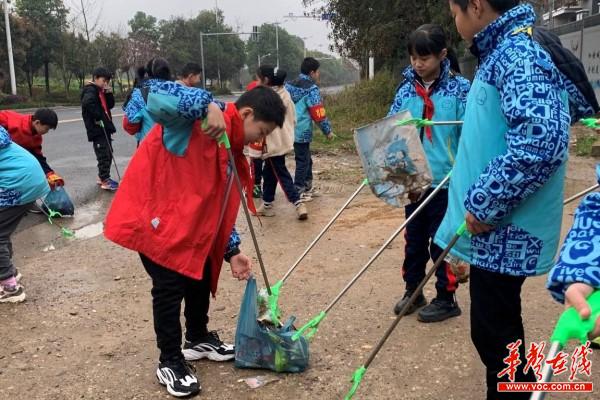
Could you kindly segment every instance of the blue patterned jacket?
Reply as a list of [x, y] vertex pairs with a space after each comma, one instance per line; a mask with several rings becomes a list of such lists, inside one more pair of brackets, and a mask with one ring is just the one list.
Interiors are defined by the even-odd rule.
[[296, 107], [296, 116], [295, 143], [308, 143], [312, 142], [313, 132], [313, 121], [318, 124], [323, 134], [328, 135], [332, 132], [331, 124], [327, 117], [319, 89], [315, 82], [308, 76], [304, 74], [300, 74], [296, 80], [285, 84], [285, 88], [289, 92]]
[[[440, 76], [434, 85], [433, 93], [430, 97], [434, 104], [434, 114], [432, 120], [437, 121], [450, 121], [463, 120], [467, 96], [471, 85], [468, 80], [453, 73], [450, 69], [450, 63], [447, 59], [442, 62]], [[437, 186], [453, 168], [461, 132], [461, 126], [433, 126], [432, 131], [432, 141], [422, 135], [423, 146], [433, 175], [433, 187]], [[423, 117], [424, 101], [417, 93], [414, 85], [422, 85], [421, 81], [412, 66], [408, 66], [403, 73], [404, 80], [397, 89], [394, 101], [387, 116], [393, 115], [401, 111], [409, 110], [413, 117], [419, 118]]]
[[27, 204], [44, 197], [50, 192], [50, 189], [45, 174], [36, 158], [31, 153], [12, 141], [10, 135], [6, 129], [0, 126], [0, 209]]
[[436, 235], [435, 242], [445, 248], [469, 211], [479, 220], [495, 227], [490, 233], [469, 237], [462, 237], [452, 251], [454, 255], [481, 269], [516, 276], [531, 276], [546, 273], [551, 268], [558, 247], [563, 207], [563, 189], [571, 120], [564, 80], [548, 54], [530, 35], [519, 29], [534, 25], [535, 14], [531, 5], [520, 5], [508, 11], [475, 36], [473, 50], [481, 62], [468, 97], [461, 139], [449, 191], [449, 202], [446, 215]]
[[[600, 290], [600, 193], [593, 193], [584, 198], [576, 212], [573, 225], [568, 233], [560, 253], [559, 260], [549, 274], [547, 286], [554, 298], [560, 302], [564, 302], [564, 292], [571, 283], [584, 283]], [[598, 182], [600, 183], [600, 163], [596, 168]]]

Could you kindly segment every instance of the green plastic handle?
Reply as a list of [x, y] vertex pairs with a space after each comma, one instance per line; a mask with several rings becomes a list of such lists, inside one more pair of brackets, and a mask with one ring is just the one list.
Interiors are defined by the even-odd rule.
[[595, 129], [600, 129], [599, 120], [595, 118], [583, 118], [585, 119], [581, 119], [580, 121], [584, 126]]
[[[224, 145], [225, 149], [230, 149], [231, 145], [229, 139], [226, 132], [225, 131], [217, 141], [219, 145]], [[201, 126], [204, 131], [208, 128], [208, 120], [204, 119]]]
[[369, 183], [369, 182], [368, 178], [365, 178], [363, 182], [363, 185], [368, 185]]
[[591, 309], [591, 317], [587, 320], [582, 320], [577, 311], [572, 307], [563, 312], [557, 323], [551, 338], [551, 342], [559, 342], [564, 348], [570, 340], [578, 340], [583, 344], [587, 342], [589, 333], [593, 331], [596, 322], [600, 315], [600, 289], [588, 297], [587, 301]]
[[66, 238], [73, 238], [75, 235], [74, 231], [71, 230], [67, 228], [62, 227], [61, 230], [62, 235]]
[[280, 281], [270, 287], [271, 291], [271, 295], [268, 298], [268, 305], [271, 315], [272, 322], [276, 324], [280, 323], [281, 312], [278, 306], [279, 294], [283, 283], [284, 282]]
[[396, 125], [401, 126], [414, 125], [418, 128], [422, 128], [428, 126], [433, 126], [434, 124], [431, 120], [419, 118], [409, 118], [411, 119], [406, 119], [397, 121]]
[[466, 232], [468, 234], [466, 222], [467, 221], [463, 222], [457, 230], [456, 233], [456, 235], [461, 236], [465, 235]]
[[344, 398], [344, 400], [348, 400], [352, 399], [356, 392], [366, 372], [366, 370], [365, 366], [362, 366], [356, 370], [352, 376], [351, 380], [352, 384], [353, 384], [351, 389], [349, 391]]
[[326, 316], [327, 315], [325, 311], [321, 311], [319, 314], [298, 330], [292, 337], [292, 341], [297, 341], [304, 333], [304, 332], [308, 331], [305, 336], [308, 339], [312, 338], [316, 333], [319, 325]]

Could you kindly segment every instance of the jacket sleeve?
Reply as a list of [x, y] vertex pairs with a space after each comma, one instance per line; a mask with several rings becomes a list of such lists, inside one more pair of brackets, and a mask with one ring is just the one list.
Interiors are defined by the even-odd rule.
[[241, 238], [234, 225], [231, 233], [229, 241], [225, 250], [225, 257], [224, 257], [227, 262], [230, 262], [231, 258], [240, 252], [239, 247], [241, 244]]
[[38, 153], [29, 149], [26, 149], [36, 158], [44, 172], [44, 174], [48, 174], [49, 172], [53, 172], [53, 170], [49, 165], [45, 156], [40, 152]]
[[12, 142], [11, 138], [9, 134], [6, 129], [2, 126], [0, 126], [0, 149], [3, 149], [9, 146]]
[[318, 124], [323, 134], [328, 135], [332, 133], [332, 130], [330, 122], [326, 115], [326, 112], [323, 103], [319, 88], [315, 84], [310, 90], [307, 100], [308, 109], [312, 120]]
[[88, 115], [92, 116], [95, 121], [100, 121], [103, 117], [102, 107], [100, 103], [100, 100], [96, 94], [95, 90], [85, 89], [82, 98], [82, 109], [86, 111]]
[[600, 290], [600, 194], [594, 193], [586, 197], [579, 206], [575, 214], [574, 223], [565, 240], [557, 263], [548, 275], [547, 287], [554, 299], [560, 302], [564, 302], [566, 290], [571, 283], [583, 283]]
[[553, 66], [535, 55], [535, 51], [523, 51], [519, 46], [514, 51], [523, 53], [501, 59], [496, 63], [497, 76], [495, 85], [499, 89], [502, 112], [509, 126], [505, 136], [507, 152], [491, 160], [474, 185], [469, 189], [464, 204], [467, 210], [480, 221], [493, 225], [499, 224], [513, 209], [543, 186], [567, 159], [568, 149], [570, 118], [569, 111], [561, 99], [561, 80]]
[[8, 116], [6, 111], [0, 111], [0, 126], [1, 126], [7, 129], [8, 125]]
[[[457, 95], [457, 117], [456, 115], [458, 121], [464, 121], [467, 99], [470, 88], [470, 83], [466, 78], [459, 77], [459, 87]], [[460, 136], [462, 133], [462, 125], [457, 126], [457, 130]]]

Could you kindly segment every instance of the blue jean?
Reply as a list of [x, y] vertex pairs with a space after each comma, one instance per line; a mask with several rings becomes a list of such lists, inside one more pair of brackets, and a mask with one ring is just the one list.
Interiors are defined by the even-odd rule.
[[300, 194], [311, 189], [313, 178], [312, 169], [313, 165], [310, 147], [310, 143], [294, 143], [296, 167], [294, 183], [297, 190]]
[[263, 202], [270, 203], [274, 201], [277, 183], [279, 183], [288, 201], [294, 204], [301, 198], [295, 186], [291, 176], [285, 164], [285, 156], [282, 155], [269, 158], [264, 160], [263, 179]]

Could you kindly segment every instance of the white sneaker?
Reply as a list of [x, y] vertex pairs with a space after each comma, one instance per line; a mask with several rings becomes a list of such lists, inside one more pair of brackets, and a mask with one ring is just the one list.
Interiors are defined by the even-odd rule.
[[0, 286], [0, 303], [19, 303], [25, 301], [26, 297], [24, 289], [20, 284], [18, 284], [11, 288], [4, 286]]
[[270, 204], [263, 203], [257, 210], [257, 214], [258, 216], [269, 217], [273, 217], [276, 215], [274, 211], [273, 206], [274, 205]]
[[299, 201], [304, 203], [305, 202], [310, 202], [313, 200], [312, 196], [309, 192], [305, 192], [300, 195], [300, 199]]
[[299, 202], [296, 206], [296, 212], [299, 220], [304, 220], [308, 219], [308, 214], [306, 205], [302, 202]]

